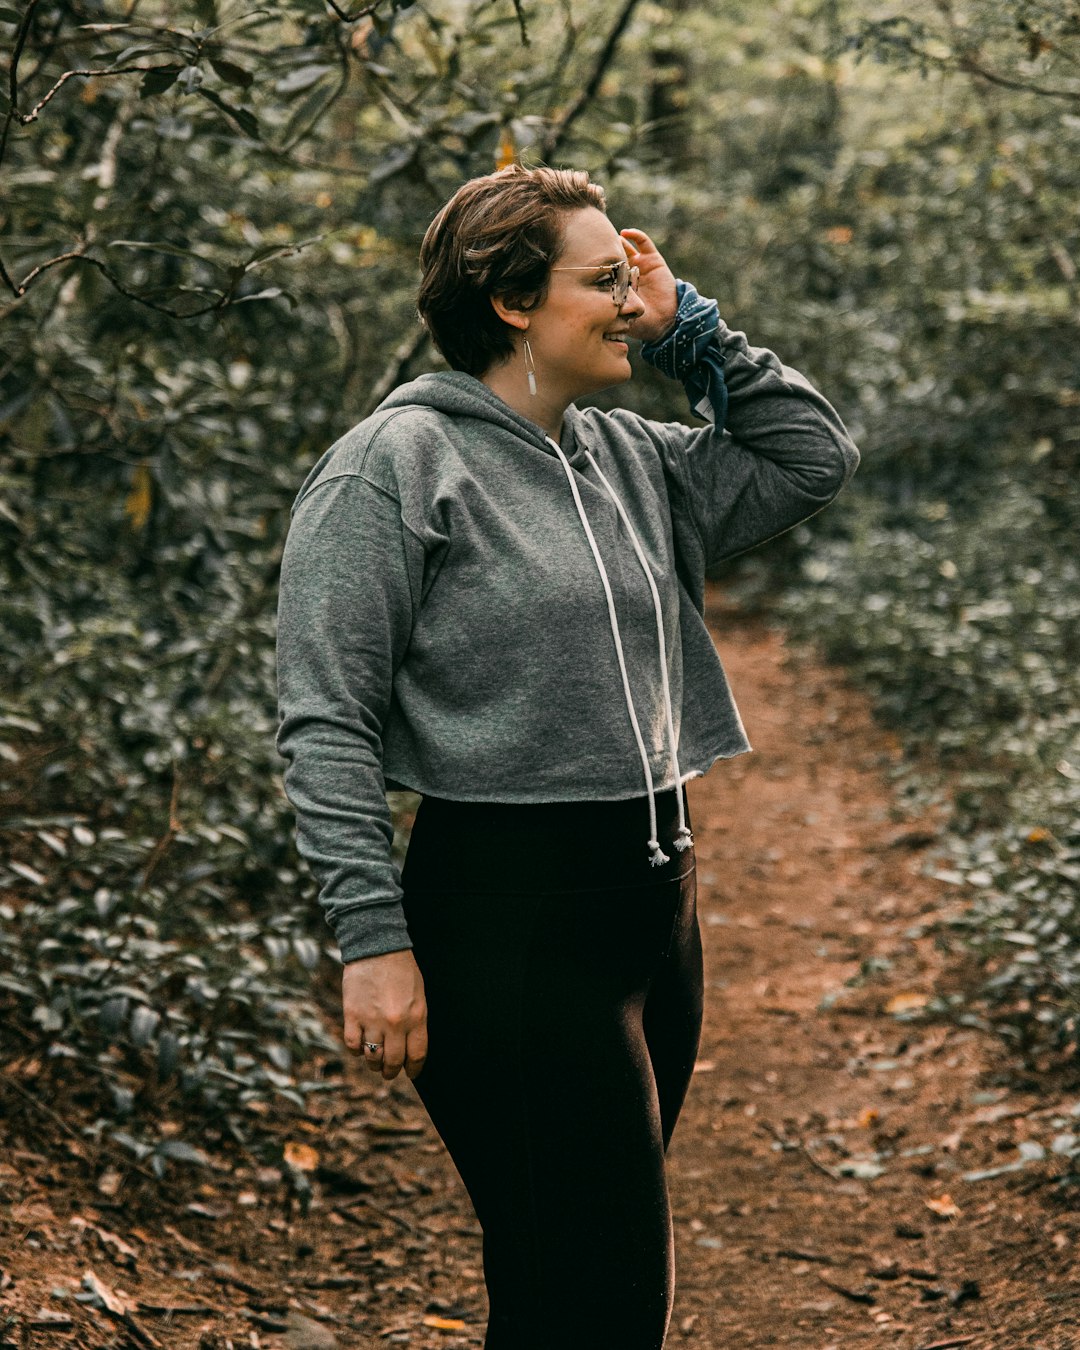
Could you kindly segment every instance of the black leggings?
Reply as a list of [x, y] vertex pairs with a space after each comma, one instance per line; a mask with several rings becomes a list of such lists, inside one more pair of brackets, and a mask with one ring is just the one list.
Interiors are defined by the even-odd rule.
[[694, 851], [670, 847], [677, 823], [675, 789], [657, 795], [658, 838], [670, 861], [657, 869], [649, 866], [647, 799], [530, 805], [451, 802], [426, 796], [418, 811], [402, 876], [406, 919], [427, 993], [429, 1050], [414, 1084], [470, 1195], [481, 1226], [489, 1318], [484, 1350], [661, 1350], [670, 1318], [674, 1286], [674, 1249], [664, 1159], [691, 1077], [700, 1037], [703, 983]]

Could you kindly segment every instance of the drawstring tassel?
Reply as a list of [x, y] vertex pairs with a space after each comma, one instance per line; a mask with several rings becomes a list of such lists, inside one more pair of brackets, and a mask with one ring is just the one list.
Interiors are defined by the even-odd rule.
[[669, 857], [662, 852], [658, 841], [655, 837], [648, 841], [648, 846], [652, 851], [652, 855], [650, 861], [650, 866], [660, 866], [670, 861]]
[[677, 832], [674, 842], [675, 849], [681, 852], [693, 845], [693, 838], [689, 827], [683, 825]]
[[[681, 852], [692, 846], [693, 838], [685, 820], [677, 746], [668, 676], [662, 605], [656, 583], [633, 526], [618, 495], [605, 476], [591, 453], [587, 450], [587, 458], [613, 502], [629, 536], [640, 566], [649, 586], [653, 602], [656, 623], [658, 652], [668, 739], [677, 798], [679, 827], [674, 840], [674, 847]], [[657, 839], [653, 782], [643, 744], [639, 738], [639, 748], [645, 768], [650, 810], [650, 826], [654, 837], [649, 840], [649, 847], [655, 851], [651, 861], [655, 867], [669, 860], [660, 851]], [[631, 698], [627, 689], [628, 707]]]

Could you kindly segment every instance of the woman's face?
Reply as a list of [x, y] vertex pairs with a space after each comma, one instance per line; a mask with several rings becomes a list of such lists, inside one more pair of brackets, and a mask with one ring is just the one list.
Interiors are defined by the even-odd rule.
[[538, 386], [545, 396], [569, 403], [583, 395], [626, 381], [632, 374], [627, 341], [633, 321], [646, 310], [644, 303], [631, 287], [622, 306], [617, 309], [612, 300], [612, 268], [627, 257], [622, 240], [606, 214], [590, 206], [569, 212], [565, 218], [563, 251], [551, 272], [548, 293], [541, 307], [528, 313], [528, 327], [524, 332], [532, 350]]

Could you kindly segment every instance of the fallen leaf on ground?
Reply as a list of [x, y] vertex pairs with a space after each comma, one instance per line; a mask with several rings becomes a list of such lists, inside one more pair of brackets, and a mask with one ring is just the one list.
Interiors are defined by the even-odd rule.
[[73, 1216], [70, 1221], [74, 1227], [93, 1232], [98, 1238], [108, 1255], [118, 1264], [133, 1269], [139, 1256], [133, 1247], [115, 1234], [78, 1216]]
[[116, 1169], [108, 1168], [99, 1177], [96, 1184], [99, 1191], [107, 1197], [111, 1198], [115, 1196], [121, 1184], [121, 1174]]
[[924, 1202], [927, 1207], [941, 1217], [948, 1218], [960, 1216], [961, 1210], [947, 1193], [939, 1197], [929, 1199]]
[[290, 1350], [335, 1350], [341, 1344], [332, 1331], [320, 1323], [299, 1313], [294, 1309], [290, 1309], [287, 1315], [285, 1341]]
[[284, 1146], [283, 1156], [286, 1164], [300, 1171], [313, 1171], [318, 1167], [319, 1161], [318, 1151], [310, 1145], [289, 1141]]
[[91, 1297], [89, 1301], [121, 1318], [132, 1310], [134, 1303], [123, 1291], [115, 1291], [105, 1284], [90, 1270], [86, 1270], [82, 1277], [82, 1285]]
[[891, 1014], [903, 1013], [920, 1010], [925, 1007], [929, 999], [927, 993], [913, 992], [906, 992], [895, 995], [886, 1002], [884, 1012]]
[[73, 1324], [71, 1318], [68, 1314], [41, 1307], [33, 1316], [29, 1318], [26, 1325], [31, 1329], [65, 1330], [71, 1328]]

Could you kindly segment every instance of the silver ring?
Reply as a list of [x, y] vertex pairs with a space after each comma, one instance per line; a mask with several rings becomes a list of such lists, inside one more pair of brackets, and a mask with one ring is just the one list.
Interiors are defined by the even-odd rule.
[[372, 1052], [376, 1052], [383, 1048], [379, 1043], [365, 1042], [365, 1049], [366, 1049]]

